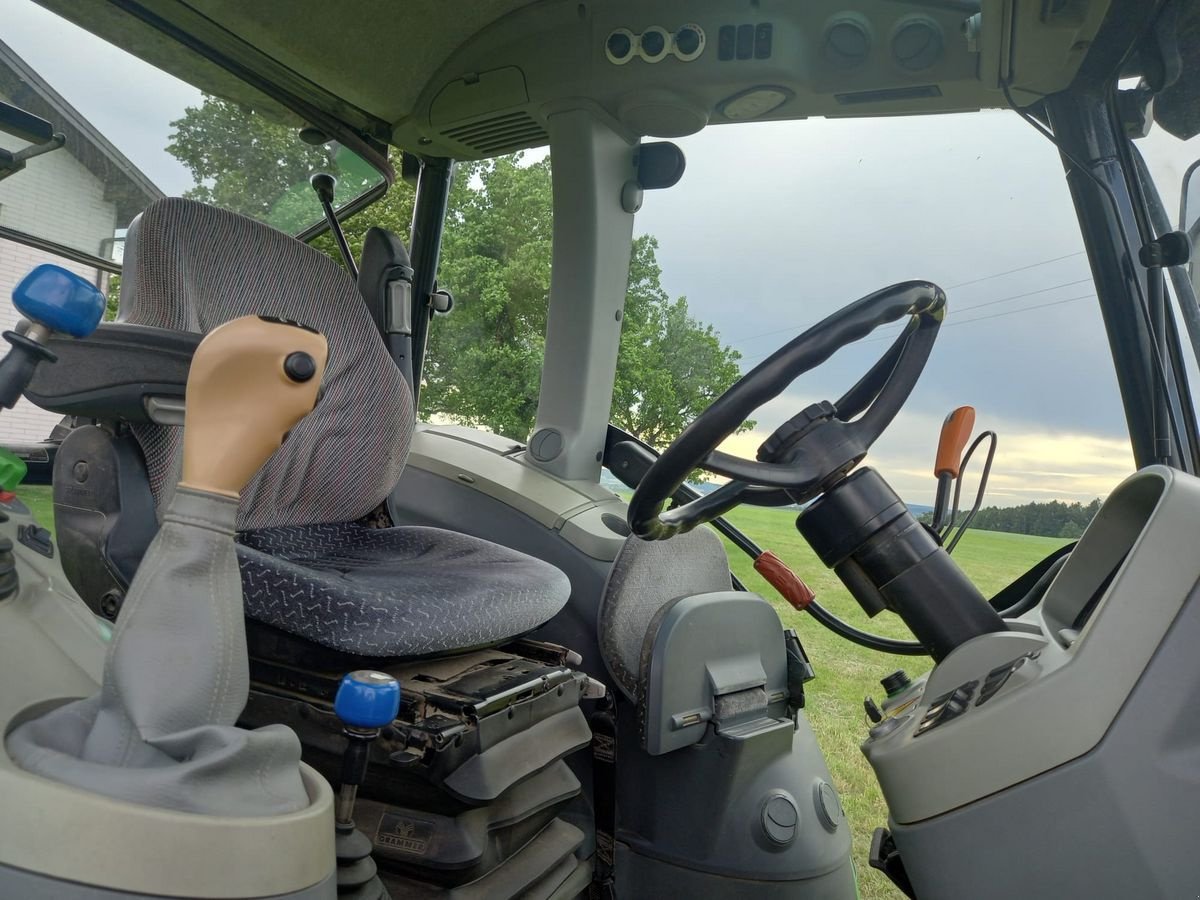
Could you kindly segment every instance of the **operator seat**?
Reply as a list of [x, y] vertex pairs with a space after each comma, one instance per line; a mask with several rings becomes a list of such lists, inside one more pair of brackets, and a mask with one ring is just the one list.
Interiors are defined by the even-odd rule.
[[[294, 321], [323, 332], [329, 343], [329, 357], [318, 405], [292, 432], [242, 492], [237, 521], [245, 610], [249, 619], [335, 651], [368, 657], [411, 657], [493, 645], [533, 630], [563, 608], [570, 591], [567, 577], [553, 566], [513, 550], [463, 534], [430, 527], [371, 527], [359, 521], [378, 510], [400, 478], [414, 427], [413, 396], [387, 352], [371, 314], [348, 274], [324, 254], [262, 223], [187, 199], [169, 198], [152, 203], [131, 226], [126, 243], [118, 319], [125, 323], [204, 333], [231, 319], [252, 314]], [[180, 474], [182, 429], [149, 423], [131, 425], [143, 455], [156, 509], [161, 514]]]

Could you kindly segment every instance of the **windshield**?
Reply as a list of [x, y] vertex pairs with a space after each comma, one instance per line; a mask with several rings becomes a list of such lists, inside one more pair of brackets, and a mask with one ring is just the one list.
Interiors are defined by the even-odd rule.
[[[45, 119], [67, 139], [62, 148], [28, 160], [25, 169], [0, 181], [0, 226], [91, 256], [119, 262], [124, 232], [133, 217], [158, 196], [186, 196], [254, 217], [286, 232], [296, 234], [321, 220], [323, 212], [307, 180], [316, 171], [332, 173], [339, 180], [334, 203], [339, 206], [383, 183], [383, 176], [352, 151], [310, 131], [301, 139], [302, 122], [263, 97], [261, 105], [210, 96], [24, 0], [2, 0], [5, 28], [0, 50], [0, 98]], [[29, 146], [27, 142], [0, 133], [0, 147], [11, 152]]]

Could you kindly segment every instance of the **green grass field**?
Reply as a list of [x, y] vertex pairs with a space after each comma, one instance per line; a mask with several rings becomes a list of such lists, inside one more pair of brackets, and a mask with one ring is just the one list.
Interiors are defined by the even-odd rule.
[[[867, 728], [861, 701], [869, 693], [881, 699], [880, 678], [900, 667], [915, 677], [930, 668], [927, 657], [891, 657], [850, 644], [784, 603], [753, 569], [750, 559], [729, 545], [732, 569], [748, 587], [772, 601], [785, 625], [796, 628], [818, 675], [807, 687], [807, 713], [823, 749], [841, 797], [853, 835], [853, 850], [863, 900], [894, 900], [903, 896], [881, 875], [865, 864], [872, 831], [886, 822], [886, 810], [873, 773], [859, 749]], [[827, 608], [851, 623], [891, 637], [911, 638], [904, 625], [889, 612], [869, 620], [834, 575], [824, 568], [794, 528], [795, 511], [745, 507], [732, 513], [729, 518], [765, 549], [773, 550], [807, 581]], [[985, 594], [990, 596], [1066, 541], [1058, 539], [973, 531], [965, 535], [954, 556]], [[50, 487], [26, 486], [17, 491], [44, 527], [54, 529]]]

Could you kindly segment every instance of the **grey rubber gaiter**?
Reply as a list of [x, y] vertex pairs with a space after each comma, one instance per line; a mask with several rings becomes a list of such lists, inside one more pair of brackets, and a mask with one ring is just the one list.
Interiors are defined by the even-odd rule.
[[102, 687], [98, 695], [68, 703], [13, 730], [6, 743], [14, 762], [35, 774], [129, 802], [187, 812], [235, 816], [262, 816], [296, 811], [309, 805], [299, 772], [300, 744], [292, 730], [279, 724], [249, 731], [234, 725], [247, 700], [249, 683], [240, 575], [233, 539], [238, 500], [180, 486], [169, 503], [162, 525], [137, 572], [121, 612], [106, 659]]

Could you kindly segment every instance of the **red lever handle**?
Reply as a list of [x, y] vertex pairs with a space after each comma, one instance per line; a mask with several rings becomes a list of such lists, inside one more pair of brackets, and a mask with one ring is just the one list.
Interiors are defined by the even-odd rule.
[[795, 609], [802, 611], [814, 600], [816, 595], [792, 569], [771, 551], [764, 551], [754, 561], [754, 569], [779, 592]]

